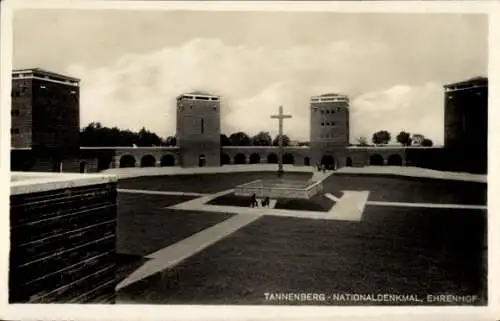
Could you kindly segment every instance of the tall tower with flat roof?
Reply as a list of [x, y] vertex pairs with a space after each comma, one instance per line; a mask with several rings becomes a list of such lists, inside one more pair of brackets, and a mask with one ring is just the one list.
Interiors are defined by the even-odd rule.
[[344, 148], [349, 145], [349, 96], [333, 93], [328, 93], [317, 96], [310, 97], [310, 141], [313, 158], [313, 162], [325, 163], [328, 166], [337, 167], [339, 164], [338, 153], [344, 153]]
[[79, 113], [79, 79], [51, 72], [38, 68], [32, 69], [19, 69], [12, 72], [12, 95], [11, 114], [12, 118], [11, 129], [11, 148], [57, 148], [67, 150], [78, 149], [80, 128]]
[[177, 143], [180, 149], [182, 155], [180, 160], [181, 166], [187, 167], [220, 166], [220, 135], [221, 131], [220, 116], [220, 97], [202, 92], [193, 92], [191, 93], [183, 94], [177, 97], [177, 111], [176, 134]]
[[487, 168], [488, 115], [488, 78], [482, 77], [477, 77], [468, 80], [446, 85], [444, 87], [444, 106], [445, 148], [453, 161], [452, 163], [458, 166], [457, 170], [461, 170], [485, 173]]

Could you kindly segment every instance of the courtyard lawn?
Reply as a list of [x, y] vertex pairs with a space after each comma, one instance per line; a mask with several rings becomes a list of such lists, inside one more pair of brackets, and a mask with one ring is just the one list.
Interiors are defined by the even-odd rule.
[[[173, 191], [203, 193], [212, 193], [233, 188], [238, 185], [259, 179], [276, 179], [276, 173], [272, 172], [249, 172], [245, 173], [223, 173], [211, 174], [189, 175], [161, 176], [142, 177], [119, 180], [119, 189], [139, 189], [161, 191]], [[287, 173], [287, 179], [294, 180], [302, 180], [306, 181], [312, 177], [312, 173]]]
[[193, 197], [145, 195], [141, 194], [118, 193], [118, 202], [117, 252], [121, 254], [134, 255], [141, 257], [168, 246], [216, 224], [232, 216], [232, 214], [197, 212], [181, 211], [166, 209], [165, 207], [193, 199]]
[[[264, 300], [264, 293], [275, 292], [287, 292], [419, 294], [423, 298], [428, 294], [478, 295], [481, 299], [474, 304], [485, 304], [486, 290], [485, 270], [483, 261], [486, 250], [483, 237], [486, 227], [486, 212], [476, 210], [457, 210], [372, 207], [368, 206], [361, 222], [326, 221], [290, 218], [264, 217], [236, 232], [202, 252], [188, 259], [170, 271], [159, 273], [119, 291], [118, 299], [140, 303], [190, 304], [292, 304], [285, 302], [270, 302]], [[328, 301], [323, 304], [363, 304], [359, 302]], [[312, 304], [322, 304], [316, 301]]]
[[369, 200], [374, 201], [424, 203], [454, 204], [486, 205], [486, 199], [487, 185], [483, 183], [456, 181], [422, 178], [396, 177], [372, 175], [334, 174], [324, 181], [324, 189], [325, 193], [330, 193], [338, 197], [342, 197], [342, 190], [365, 190], [370, 191]]
[[[158, 273], [120, 290], [117, 297], [121, 302], [183, 304], [293, 304], [289, 302], [272, 302], [264, 300], [264, 292], [290, 292], [418, 294], [422, 296], [430, 294], [478, 295], [481, 299], [474, 304], [486, 304], [487, 283], [486, 279], [486, 210], [444, 209], [377, 206], [367, 205], [360, 222], [334, 221], [265, 216], [250, 224], [184, 261], [172, 269]], [[118, 222], [118, 247], [121, 278], [144, 262], [143, 256], [175, 243], [232, 216], [232, 214], [170, 210], [164, 207], [192, 199], [188, 197], [119, 193]], [[393, 202], [422, 202], [485, 205], [486, 184], [436, 180], [335, 174], [325, 182], [325, 192], [341, 197], [343, 190], [370, 190], [370, 200]], [[261, 173], [221, 174], [144, 178], [120, 181], [120, 188], [163, 190], [167, 188], [189, 192], [203, 192], [220, 191], [265, 176]], [[247, 197], [236, 201], [227, 195], [212, 201], [230, 205], [247, 204]], [[327, 301], [323, 304], [363, 304], [361, 302]], [[307, 209], [306, 204], [294, 202], [294, 209]], [[198, 180], [209, 184], [204, 186]], [[316, 301], [311, 304], [322, 304]]]

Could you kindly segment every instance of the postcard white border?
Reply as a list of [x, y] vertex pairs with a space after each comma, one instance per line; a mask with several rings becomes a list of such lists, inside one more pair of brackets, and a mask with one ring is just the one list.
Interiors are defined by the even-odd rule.
[[[180, 320], [236, 320], [293, 319], [316, 320], [335, 317], [339, 320], [350, 320], [367, 317], [387, 320], [412, 320], [417, 319], [442, 320], [452, 316], [454, 320], [487, 320], [500, 319], [499, 307], [500, 297], [496, 290], [500, 273], [500, 258], [498, 251], [500, 240], [500, 213], [497, 200], [500, 193], [498, 178], [500, 167], [498, 156], [499, 145], [498, 140], [499, 136], [498, 121], [500, 117], [500, 1], [408, 1], [314, 2], [297, 1], [289, 2], [259, 1], [215, 1], [211, 2], [195, 1], [182, 2], [140, 1], [112, 1], [72, 0], [63, 1], [45, 0], [7, 0], [1, 2], [1, 76], [0, 80], [1, 106], [1, 178], [5, 184], [0, 184], [2, 209], [1, 222], [3, 242], [0, 242], [2, 257], [1, 276], [0, 281], [4, 291], [0, 291], [0, 318], [7, 320], [97, 320], [107, 319], [126, 320], [165, 319]], [[331, 307], [235, 306], [189, 306], [123, 305], [98, 306], [94, 305], [7, 305], [8, 250], [8, 219], [10, 150], [10, 92], [11, 88], [10, 73], [12, 65], [12, 11], [25, 8], [36, 9], [48, 8], [130, 10], [184, 10], [251, 11], [319, 11], [352, 12], [438, 13], [489, 14], [489, 108], [489, 117], [488, 228], [488, 257], [489, 261], [488, 306], [484, 307]]]

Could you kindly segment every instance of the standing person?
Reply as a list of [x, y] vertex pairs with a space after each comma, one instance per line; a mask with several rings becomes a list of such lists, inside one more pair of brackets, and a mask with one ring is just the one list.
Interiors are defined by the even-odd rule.
[[258, 207], [258, 203], [256, 198], [256, 194], [253, 194], [250, 199], [250, 205], [252, 208], [257, 207]]

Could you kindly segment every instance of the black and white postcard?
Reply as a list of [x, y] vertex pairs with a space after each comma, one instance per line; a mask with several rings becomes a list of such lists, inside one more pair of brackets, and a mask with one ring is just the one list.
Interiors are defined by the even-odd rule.
[[493, 254], [492, 181], [494, 126], [488, 121], [495, 77], [492, 39], [494, 2], [294, 2], [30, 1], [6, 1], [2, 6], [2, 103], [6, 178], [5, 235], [9, 235], [6, 279], [8, 308], [16, 316], [54, 317], [56, 312], [76, 320], [70, 307], [81, 310], [79, 316], [97, 317], [92, 308], [121, 312], [124, 318], [160, 311], [150, 317], [168, 317], [167, 307], [221, 309], [222, 316], [267, 313], [278, 319], [280, 312], [310, 316], [321, 306], [334, 313], [340, 307], [365, 311], [369, 306], [389, 312], [397, 307], [416, 312], [427, 308], [448, 312], [458, 308], [479, 313], [492, 312], [497, 301], [491, 280]]

